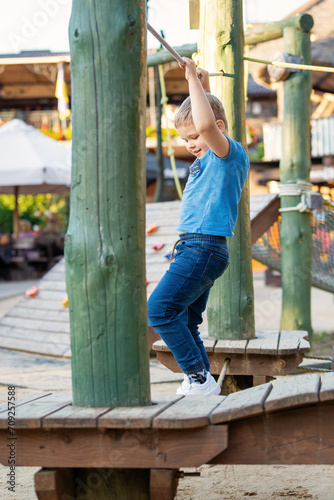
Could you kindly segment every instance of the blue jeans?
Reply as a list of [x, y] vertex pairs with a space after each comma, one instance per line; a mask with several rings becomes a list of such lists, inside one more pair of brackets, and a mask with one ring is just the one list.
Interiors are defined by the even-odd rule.
[[225, 237], [186, 233], [182, 233], [180, 237], [180, 241], [175, 248], [176, 252], [175, 259], [151, 295], [148, 302], [148, 314], [149, 324], [161, 337], [169, 348], [182, 371], [188, 375], [205, 369], [209, 372], [210, 364], [203, 343], [199, 335], [198, 326], [203, 322], [202, 315], [205, 310], [211, 288], [215, 280], [222, 275], [228, 266], [229, 254], [227, 243]]

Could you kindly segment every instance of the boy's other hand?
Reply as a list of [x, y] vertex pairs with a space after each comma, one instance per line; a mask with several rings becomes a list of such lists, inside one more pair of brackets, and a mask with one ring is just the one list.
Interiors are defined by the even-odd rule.
[[181, 68], [185, 69], [185, 77], [188, 81], [192, 78], [198, 78], [201, 83], [203, 88], [205, 92], [210, 92], [209, 73], [205, 70], [202, 68], [198, 67], [197, 68], [195, 62], [193, 60], [186, 57], [182, 57], [185, 63], [183, 66], [179, 64]]
[[201, 83], [203, 88], [206, 93], [209, 92], [210, 94], [210, 89], [209, 72], [199, 67], [197, 67], [197, 75]]

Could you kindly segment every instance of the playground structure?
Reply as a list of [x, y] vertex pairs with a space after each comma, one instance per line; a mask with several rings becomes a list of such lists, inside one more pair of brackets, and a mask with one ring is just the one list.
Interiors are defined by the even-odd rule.
[[[70, 27], [73, 97], [73, 173], [71, 195], [71, 219], [66, 241], [66, 274], [71, 327], [73, 398], [65, 395], [36, 396], [17, 403], [16, 431], [19, 442], [17, 465], [39, 465], [47, 469], [36, 474], [36, 490], [40, 499], [86, 498], [104, 500], [115, 494], [115, 498], [171, 500], [175, 495], [176, 471], [179, 467], [207, 463], [333, 463], [333, 439], [334, 383], [332, 374], [326, 375], [321, 384], [319, 375], [308, 375], [260, 385], [227, 396], [170, 398], [151, 404], [149, 390], [144, 252], [144, 161], [145, 19], [146, 1], [103, 1], [94, 6], [87, 0], [74, 0]], [[269, 363], [274, 366], [285, 339], [282, 333], [263, 339], [254, 324], [248, 186], [240, 203], [240, 214], [230, 248], [232, 257], [229, 272], [215, 287], [208, 312], [210, 337], [230, 344], [230, 350], [219, 353], [225, 358], [242, 356], [241, 366], [248, 362], [248, 373], [256, 374], [255, 367], [262, 361], [250, 359], [253, 353], [246, 349], [254, 342], [257, 357], [275, 353]], [[225, 103], [232, 138], [245, 143], [243, 60], [242, 1], [222, 0], [218, 2], [201, 2], [199, 52], [203, 67], [224, 68], [224, 87], [212, 91]], [[293, 156], [283, 162], [284, 183], [295, 182], [299, 177], [307, 181], [306, 137], [308, 80], [302, 70], [287, 79], [287, 92], [294, 91], [286, 107], [287, 123], [296, 128], [285, 132], [285, 151]], [[309, 274], [306, 270], [297, 280], [300, 303], [284, 304], [287, 313], [282, 330], [294, 332], [285, 335], [293, 344], [288, 354], [299, 358], [307, 347], [304, 341], [305, 331], [310, 331], [309, 310]], [[282, 212], [282, 224], [288, 225], [293, 241], [282, 243], [282, 262], [290, 261], [291, 268], [284, 264], [282, 277], [296, 278], [292, 264], [307, 262], [310, 238], [310, 213]], [[288, 49], [301, 51], [304, 62], [308, 63], [309, 29], [303, 30], [301, 15], [285, 26]], [[7, 406], [0, 409], [1, 436], [7, 435]], [[284, 196], [283, 208], [295, 207], [301, 196]], [[88, 493], [74, 490], [78, 479], [88, 486]], [[244, 343], [244, 353], [233, 353], [236, 344]], [[265, 370], [255, 376], [266, 377], [272, 373]], [[295, 148], [289, 148], [289, 133]], [[291, 112], [300, 99], [302, 106]], [[1, 450], [1, 463], [7, 459]]]
[[[65, 265], [64, 258], [51, 268], [37, 284], [38, 293], [33, 297], [23, 296], [20, 300], [0, 321], [0, 348], [7, 348], [46, 355], [65, 357], [71, 357], [69, 313], [68, 308], [62, 304], [66, 296]], [[179, 219], [181, 201], [174, 201], [161, 203], [146, 203], [146, 226], [157, 224], [157, 231], [146, 235], [145, 249], [146, 263], [146, 276], [148, 283], [146, 287], [147, 299], [170, 265], [170, 261], [164, 256], [170, 253], [175, 242], [176, 227]], [[277, 220], [279, 204], [277, 195], [266, 194], [250, 196], [250, 209], [252, 242], [257, 240]], [[159, 250], [155, 250], [153, 246], [161, 243], [165, 245]], [[149, 341], [151, 345], [153, 339], [149, 334]], [[150, 334], [152, 329], [148, 329]]]
[[[334, 294], [334, 276], [333, 272], [334, 264], [334, 205], [330, 202], [324, 202], [323, 209], [312, 214], [311, 217], [312, 239], [311, 278], [311, 285]], [[259, 239], [252, 247], [252, 254], [255, 259], [273, 269], [281, 272], [282, 268], [281, 261], [281, 249], [279, 233], [280, 231], [280, 220], [278, 217], [277, 220]]]
[[[92, 408], [71, 406], [71, 395], [61, 394], [34, 395], [17, 402], [16, 434], [18, 443], [16, 461], [17, 465], [46, 467], [35, 474], [36, 493], [40, 500], [105, 499], [110, 498], [138, 500], [172, 500], [175, 495], [178, 479], [183, 474], [178, 471], [183, 467], [196, 467], [205, 463], [212, 464], [334, 464], [334, 372], [324, 374], [322, 381], [316, 373], [278, 380], [274, 386], [268, 383], [226, 396], [190, 397], [163, 396], [150, 406], [127, 408]], [[0, 438], [6, 443], [8, 422], [7, 403], [0, 406]], [[8, 453], [5, 446], [0, 451], [0, 462], [5, 463]], [[101, 491], [103, 481], [106, 489]]]

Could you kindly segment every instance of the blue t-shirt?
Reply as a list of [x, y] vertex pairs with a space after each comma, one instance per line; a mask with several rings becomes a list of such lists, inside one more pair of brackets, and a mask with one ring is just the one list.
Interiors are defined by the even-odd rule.
[[181, 206], [180, 220], [176, 231], [221, 236], [233, 236], [233, 230], [235, 226], [238, 212], [238, 205], [243, 187], [246, 180], [249, 168], [249, 159], [241, 144], [228, 137], [229, 145], [229, 152], [227, 157], [219, 158], [209, 149], [201, 159], [197, 158], [190, 168], [190, 174], [183, 195]]

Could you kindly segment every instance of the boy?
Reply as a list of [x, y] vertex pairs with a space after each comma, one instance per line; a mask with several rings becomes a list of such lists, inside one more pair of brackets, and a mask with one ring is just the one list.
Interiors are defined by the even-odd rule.
[[184, 381], [176, 393], [186, 395], [211, 395], [220, 393], [220, 388], [210, 373], [210, 364], [197, 327], [202, 323], [202, 315], [205, 310], [210, 290], [215, 280], [222, 275], [228, 265], [229, 256], [226, 238], [232, 236], [237, 216], [238, 203], [249, 169], [248, 157], [241, 145], [227, 137], [228, 127], [224, 109], [220, 101], [211, 94], [205, 94], [210, 91], [208, 72], [196, 67], [192, 60], [184, 58], [185, 77], [188, 82], [190, 95], [184, 102], [175, 116], [175, 125], [188, 150], [197, 158], [190, 168], [190, 174], [184, 191], [179, 222], [177, 229], [180, 233], [180, 241], [175, 248], [177, 252], [174, 261], [151, 295], [148, 304], [149, 323], [166, 343], [184, 374]]

